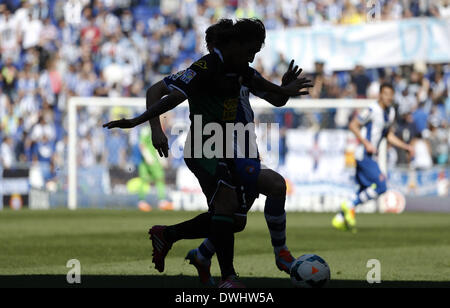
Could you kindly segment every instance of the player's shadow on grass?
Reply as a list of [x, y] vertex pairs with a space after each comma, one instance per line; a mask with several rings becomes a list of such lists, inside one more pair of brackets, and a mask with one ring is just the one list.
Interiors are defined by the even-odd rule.
[[[81, 284], [69, 284], [66, 279], [66, 275], [30, 275], [4, 276], [0, 275], [0, 288], [58, 288], [73, 287], [96, 288], [202, 288], [197, 277], [180, 275], [176, 276], [160, 275], [137, 275], [133, 276], [129, 275], [81, 275]], [[371, 288], [375, 287], [382, 288], [450, 288], [450, 281], [441, 282], [433, 281], [383, 281], [379, 283], [370, 284], [366, 281], [350, 280], [331, 280], [327, 286], [329, 288]], [[289, 278], [241, 277], [242, 282], [249, 288], [293, 288]], [[216, 282], [219, 280], [216, 276]]]

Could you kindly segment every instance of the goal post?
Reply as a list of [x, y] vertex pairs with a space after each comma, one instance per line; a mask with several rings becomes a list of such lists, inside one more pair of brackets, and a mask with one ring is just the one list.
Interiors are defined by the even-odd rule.
[[[103, 97], [71, 97], [68, 101], [68, 174], [68, 196], [67, 200], [69, 209], [74, 210], [78, 207], [78, 186], [77, 182], [78, 162], [77, 158], [78, 128], [80, 122], [77, 116], [79, 107], [97, 107], [101, 108], [128, 107], [141, 110], [145, 110], [145, 98], [113, 97], [115, 98]], [[289, 100], [287, 104], [281, 108], [287, 108], [303, 112], [309, 111], [335, 109], [356, 109], [367, 108], [376, 101], [369, 99], [296, 99], [294, 98]], [[256, 113], [269, 111], [276, 108], [263, 100], [258, 98], [251, 99], [251, 104]], [[386, 170], [386, 146], [380, 151], [380, 168], [384, 171]], [[176, 108], [187, 108], [188, 104], [185, 102]]]
[[71, 97], [68, 102], [68, 208], [72, 210], [77, 209], [77, 159], [76, 155], [77, 139], [77, 107], [84, 107], [93, 106], [100, 107], [104, 107], [108, 108], [117, 106], [124, 107], [145, 107], [145, 98], [116, 97], [112, 98], [108, 97]]

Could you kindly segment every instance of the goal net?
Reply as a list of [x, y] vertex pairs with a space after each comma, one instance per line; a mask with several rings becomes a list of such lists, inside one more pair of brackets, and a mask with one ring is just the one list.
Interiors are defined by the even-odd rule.
[[[69, 100], [68, 117], [68, 147], [67, 172], [66, 201], [70, 210], [82, 207], [136, 207], [141, 198], [153, 206], [159, 202], [163, 190], [175, 210], [207, 210], [206, 200], [195, 177], [184, 164], [182, 148], [189, 128], [188, 105], [184, 103], [161, 117], [164, 129], [169, 140], [170, 152], [169, 158], [157, 158], [164, 172], [164, 187], [152, 181], [146, 183], [139, 169], [144, 161], [140, 141], [148, 124], [130, 130], [108, 129], [101, 128], [103, 123], [124, 117], [132, 117], [145, 111], [145, 98], [86, 98], [74, 97]], [[354, 99], [292, 99], [283, 108], [275, 108], [261, 99], [252, 99], [251, 103], [254, 110], [258, 148], [264, 164], [284, 176], [287, 182], [288, 192], [286, 204], [286, 211], [336, 211], [343, 200], [351, 198], [357, 187], [354, 181], [354, 152], [358, 142], [348, 129], [348, 122], [357, 110], [368, 107], [374, 101]], [[360, 211], [374, 212], [378, 209], [374, 201], [360, 207]], [[251, 210], [263, 210], [265, 197], [260, 195]], [[381, 168], [385, 171], [387, 150], [382, 148], [379, 155]]]

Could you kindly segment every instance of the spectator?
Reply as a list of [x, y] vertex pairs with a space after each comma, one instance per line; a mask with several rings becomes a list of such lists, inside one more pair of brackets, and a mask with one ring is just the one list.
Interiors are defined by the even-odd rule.
[[57, 50], [56, 44], [55, 42], [57, 38], [58, 34], [58, 30], [56, 26], [52, 23], [50, 17], [47, 17], [44, 21], [41, 32], [41, 38], [42, 46], [47, 50], [54, 52]]
[[0, 11], [0, 15], [2, 16], [0, 20], [0, 45], [1, 57], [5, 62], [5, 59], [9, 59], [13, 62], [17, 62], [19, 60], [20, 52], [20, 48], [19, 39], [20, 35], [19, 30], [19, 25], [16, 19], [12, 16], [10, 11], [2, 4]]
[[36, 143], [34, 149], [34, 155], [36, 155], [37, 159], [40, 163], [50, 164], [51, 159], [54, 151], [53, 144], [46, 135], [43, 135]]
[[450, 16], [450, 1], [446, 0], [442, 1], [441, 1], [436, 4], [438, 11], [439, 11], [438, 15], [443, 18], [449, 18]]
[[356, 65], [351, 75], [351, 82], [355, 84], [356, 88], [357, 98], [366, 98], [367, 96], [367, 90], [371, 82], [368, 76], [366, 75], [364, 67], [361, 65]]
[[273, 73], [274, 74], [278, 75], [276, 76], [281, 76], [286, 72], [288, 68], [290, 63], [286, 59], [284, 54], [283, 53], [279, 53], [278, 56], [278, 61], [275, 63]]
[[[91, 52], [97, 52], [99, 48], [101, 41], [101, 32], [99, 27], [95, 24], [95, 20], [91, 13], [86, 13], [87, 17], [87, 21], [85, 26], [81, 29], [80, 37], [81, 41], [81, 44], [87, 44], [89, 47]], [[91, 12], [87, 10], [86, 10], [86, 12]]]
[[15, 157], [17, 158], [17, 162], [25, 164], [25, 163], [29, 162], [32, 154], [32, 144], [31, 140], [28, 135], [28, 134], [24, 129], [21, 134], [16, 134], [18, 135], [14, 138], [16, 142], [15, 151]]
[[341, 23], [344, 24], [359, 24], [363, 22], [364, 20], [364, 16], [353, 3], [351, 0], [346, 0], [344, 6], [343, 15], [342, 13]]
[[27, 18], [24, 23], [20, 25], [23, 38], [22, 42], [22, 46], [25, 50], [36, 46], [40, 43], [41, 37], [41, 32], [43, 28], [43, 23], [38, 17], [34, 17], [31, 11], [29, 10]]
[[15, 163], [15, 158], [12, 139], [9, 137], [4, 137], [1, 144], [0, 149], [1, 156], [0, 159], [1, 164], [3, 168], [4, 169], [8, 169], [13, 167]]
[[47, 118], [41, 115], [38, 122], [33, 128], [31, 132], [31, 137], [30, 135], [31, 140], [37, 143], [37, 142], [41, 142], [44, 138], [50, 142], [50, 141], [54, 141], [55, 139], [56, 134], [54, 126], [47, 122]]
[[92, 62], [88, 61], [82, 64], [82, 68], [80, 73], [78, 74], [77, 79], [77, 83], [75, 89], [75, 91], [76, 95], [84, 97], [92, 96], [94, 92], [96, 79], [96, 76], [93, 70], [93, 66]]
[[10, 100], [8, 96], [3, 92], [3, 87], [0, 83], [0, 130], [3, 130], [4, 128], [3, 119], [6, 119], [7, 114], [10, 107]]
[[[398, 137], [406, 143], [410, 143], [420, 134], [416, 126], [413, 116], [411, 112], [408, 112], [402, 115], [401, 115], [399, 119], [398, 126], [395, 133]], [[406, 151], [397, 149], [398, 154], [397, 162], [400, 164], [407, 165], [409, 163]]]
[[429, 131], [430, 129], [429, 136], [430, 144], [432, 151], [432, 158], [435, 164], [440, 165], [444, 165], [448, 162], [449, 152], [449, 145], [447, 141], [448, 137], [446, 130], [440, 127], [438, 122], [432, 120], [429, 124]]
[[79, 156], [81, 159], [80, 165], [83, 167], [92, 167], [96, 163], [95, 156], [93, 149], [93, 145], [91, 135], [88, 133], [86, 137], [81, 139], [79, 145], [79, 152], [80, 150]]
[[443, 71], [439, 71], [434, 73], [434, 80], [431, 85], [430, 90], [431, 88], [431, 99], [434, 104], [439, 105], [444, 105], [447, 95], [448, 91], [447, 86], [444, 80], [444, 73]]
[[416, 108], [417, 104], [417, 100], [415, 96], [409, 94], [408, 87], [405, 87], [401, 92], [401, 93], [397, 98], [396, 100], [398, 105], [398, 113], [401, 115], [406, 114], [411, 112]]
[[126, 159], [126, 152], [127, 144], [126, 140], [123, 135], [122, 135], [117, 131], [113, 131], [108, 138], [108, 142], [106, 144], [107, 161], [109, 166], [116, 167], [124, 166]]
[[413, 112], [413, 117], [415, 125], [419, 134], [420, 134], [427, 128], [428, 118], [428, 114], [424, 109], [425, 104], [424, 103], [420, 103], [419, 106], [420, 107]]
[[13, 63], [13, 57], [7, 57], [4, 65], [1, 70], [2, 86], [2, 87], [4, 93], [9, 99], [12, 103], [15, 99], [14, 94], [16, 86], [16, 84], [18, 76], [18, 71], [14, 64]]
[[[64, 14], [64, 19], [67, 21], [71, 24], [77, 25], [81, 23], [81, 15], [83, 6], [85, 6], [88, 2], [88, 0], [84, 0], [80, 1], [76, 0], [69, 0], [67, 1], [66, 1], [63, 8]], [[64, 1], [60, 1], [58, 2], [62, 2]]]
[[423, 138], [422, 134], [418, 134], [412, 141], [411, 144], [414, 148], [415, 155], [412, 159], [411, 164], [412, 168], [419, 170], [425, 170], [430, 169], [433, 165], [431, 154], [431, 148], [428, 140]]

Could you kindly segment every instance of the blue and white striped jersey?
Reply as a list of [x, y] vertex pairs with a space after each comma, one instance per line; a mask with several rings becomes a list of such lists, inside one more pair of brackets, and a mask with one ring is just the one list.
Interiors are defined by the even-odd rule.
[[[388, 133], [390, 128], [393, 124], [395, 119], [395, 111], [393, 107], [390, 107], [385, 110], [383, 110], [379, 103], [374, 103], [373, 105], [359, 113], [357, 117], [359, 123], [362, 127], [361, 132], [362, 137], [366, 138], [369, 142], [378, 149], [380, 143], [382, 138], [386, 137]], [[355, 160], [362, 160], [366, 156], [371, 156], [366, 151], [364, 146], [360, 144], [357, 149], [355, 153]]]

